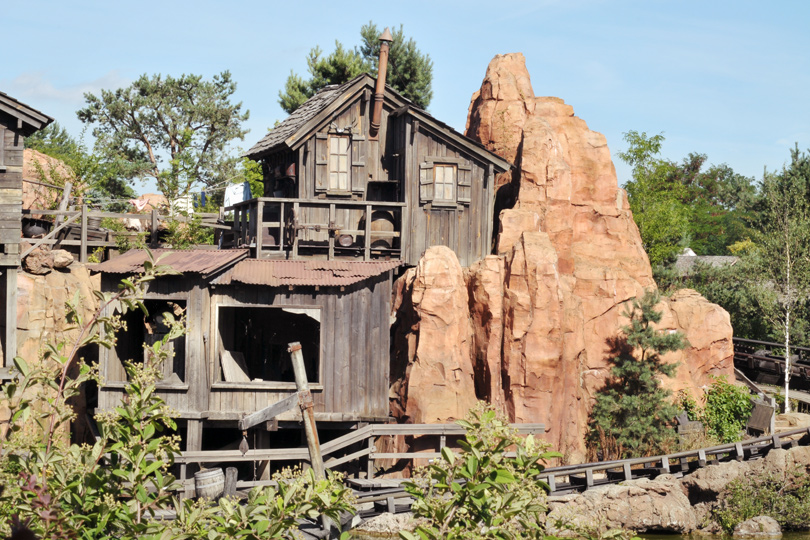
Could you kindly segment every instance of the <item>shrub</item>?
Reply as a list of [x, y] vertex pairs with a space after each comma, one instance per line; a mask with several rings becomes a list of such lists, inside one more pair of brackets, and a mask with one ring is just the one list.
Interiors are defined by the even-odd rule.
[[747, 388], [728, 383], [726, 376], [719, 377], [712, 377], [713, 381], [706, 393], [706, 404], [700, 417], [710, 436], [721, 443], [728, 443], [740, 440], [742, 431], [750, 415], [753, 405], [750, 399], [750, 393]]
[[726, 532], [732, 532], [737, 524], [757, 516], [766, 515], [776, 520], [784, 530], [807, 530], [810, 526], [810, 480], [804, 471], [798, 469], [780, 474], [769, 473], [764, 476], [753, 475], [738, 479], [730, 483], [717, 508], [714, 512], [714, 518]]
[[[461, 452], [457, 454], [447, 447], [442, 449], [440, 459], [426, 468], [417, 469], [411, 482], [404, 483], [405, 490], [414, 498], [412, 513], [424, 520], [417, 526], [415, 533], [401, 532], [400, 536], [406, 540], [425, 540], [481, 538], [545, 538], [542, 515], [547, 511], [545, 503], [548, 486], [536, 476], [544, 469], [541, 460], [562, 456], [558, 453], [546, 451], [547, 445], [537, 441], [530, 435], [524, 439], [490, 408], [480, 404], [468, 414], [468, 420], [456, 422], [467, 430], [466, 441], [459, 441]], [[507, 457], [507, 450], [514, 446], [515, 457]]]

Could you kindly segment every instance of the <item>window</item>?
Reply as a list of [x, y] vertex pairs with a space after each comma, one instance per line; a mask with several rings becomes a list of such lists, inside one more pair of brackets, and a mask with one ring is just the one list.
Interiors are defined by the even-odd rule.
[[439, 202], [451, 202], [455, 203], [456, 199], [455, 195], [456, 179], [456, 165], [444, 164], [434, 164], [434, 201]]
[[[166, 311], [179, 318], [187, 303], [185, 300], [164, 300], [147, 299], [143, 302], [149, 314], [147, 317], [141, 310], [130, 310], [121, 317], [127, 325], [127, 332], [118, 332], [115, 348], [115, 355], [121, 363], [106, 375], [111, 382], [127, 380], [126, 374], [123, 368], [123, 362], [143, 362], [150, 354], [145, 347], [150, 348], [167, 334], [168, 328], [163, 315]], [[166, 345], [169, 355], [162, 366], [162, 385], [183, 384], [185, 380], [186, 362], [186, 335], [170, 340]]]
[[218, 342], [219, 374], [218, 381], [228, 383], [289, 383], [294, 386], [295, 377], [288, 349], [289, 342], [301, 342], [308, 382], [320, 383], [319, 359], [320, 355], [321, 316], [319, 307], [220, 306], [218, 310]]
[[330, 135], [329, 140], [329, 190], [338, 191], [349, 191], [350, 187], [350, 166], [351, 162], [349, 158], [350, 139], [348, 135]]

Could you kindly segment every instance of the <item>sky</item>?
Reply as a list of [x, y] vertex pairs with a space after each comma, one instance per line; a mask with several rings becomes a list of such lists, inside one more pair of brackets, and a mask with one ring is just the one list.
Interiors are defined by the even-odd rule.
[[[434, 62], [433, 99], [427, 110], [436, 118], [463, 132], [471, 96], [480, 86], [490, 60], [497, 54], [523, 52], [535, 95], [561, 97], [592, 130], [605, 134], [614, 159], [620, 186], [630, 179], [630, 169], [615, 156], [627, 147], [622, 135], [630, 130], [665, 135], [662, 157], [680, 162], [691, 152], [707, 154], [710, 164], [727, 164], [740, 174], [760, 179], [764, 169], [779, 170], [787, 161], [796, 142], [801, 150], [810, 149], [810, 1], [660, 1], [536, 0], [371, 2], [311, 0], [307, 2], [143, 0], [137, 2], [28, 0], [4, 3], [0, 10], [3, 46], [0, 56], [0, 90], [49, 115], [78, 137], [83, 126], [74, 113], [84, 105], [83, 93], [125, 87], [143, 74], [197, 74], [209, 77], [228, 69], [239, 86], [233, 98], [250, 111], [249, 134], [237, 146], [247, 150], [277, 121], [287, 116], [278, 105], [278, 94], [290, 72], [306, 75], [306, 53], [316, 45], [331, 53], [337, 40], [349, 47], [360, 45], [359, 27], [372, 20], [381, 28], [400, 26]], [[154, 190], [152, 185], [135, 185], [139, 192]]]

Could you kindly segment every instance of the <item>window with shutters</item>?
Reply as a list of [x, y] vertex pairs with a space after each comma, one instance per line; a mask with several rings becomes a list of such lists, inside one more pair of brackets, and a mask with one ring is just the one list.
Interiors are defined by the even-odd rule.
[[333, 191], [349, 192], [351, 188], [350, 181], [350, 169], [351, 165], [350, 154], [350, 139], [348, 135], [329, 135], [329, 183], [328, 190]]
[[427, 157], [424, 162], [420, 164], [420, 203], [431, 203], [437, 206], [450, 206], [461, 205], [466, 206], [471, 203], [471, 190], [472, 168], [470, 163], [463, 158], [447, 157]]
[[434, 178], [434, 194], [433, 201], [437, 203], [456, 203], [457, 166], [452, 164], [435, 164], [433, 172]]

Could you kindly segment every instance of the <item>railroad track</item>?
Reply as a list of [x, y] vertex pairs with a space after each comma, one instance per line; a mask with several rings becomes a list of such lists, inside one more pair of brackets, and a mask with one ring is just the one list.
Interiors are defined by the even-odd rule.
[[[550, 487], [550, 496], [563, 495], [582, 492], [586, 490], [641, 478], [654, 478], [662, 474], [670, 474], [681, 477], [711, 464], [732, 461], [746, 461], [759, 459], [775, 448], [787, 448], [810, 445], [810, 428], [800, 428], [754, 439], [699, 449], [657, 456], [553, 467], [545, 469], [540, 476]], [[355, 490], [358, 506], [366, 505], [367, 509], [359, 511], [358, 515], [363, 522], [385, 512], [397, 513], [409, 511], [411, 502], [401, 485], [363, 490]], [[368, 508], [368, 503], [374, 503], [373, 508]]]

